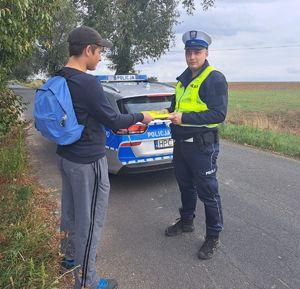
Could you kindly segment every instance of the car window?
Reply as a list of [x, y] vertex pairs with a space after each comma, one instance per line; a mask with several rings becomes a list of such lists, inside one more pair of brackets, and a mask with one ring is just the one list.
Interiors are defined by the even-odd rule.
[[169, 108], [171, 104], [171, 101], [173, 96], [167, 95], [165, 96], [144, 96], [129, 98], [119, 100], [118, 103], [119, 108], [122, 113], [138, 113], [142, 111], [156, 110], [160, 110], [165, 108]]

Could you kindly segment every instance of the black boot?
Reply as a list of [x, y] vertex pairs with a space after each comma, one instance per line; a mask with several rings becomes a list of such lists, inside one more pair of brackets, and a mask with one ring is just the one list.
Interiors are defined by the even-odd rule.
[[203, 244], [198, 252], [198, 258], [201, 259], [208, 259], [212, 258], [215, 254], [217, 250], [220, 246], [220, 241], [218, 236], [206, 236], [205, 240]]
[[193, 232], [194, 230], [194, 226], [193, 219], [189, 220], [185, 220], [179, 219], [176, 223], [166, 228], [165, 233], [166, 236], [176, 236], [186, 232]]

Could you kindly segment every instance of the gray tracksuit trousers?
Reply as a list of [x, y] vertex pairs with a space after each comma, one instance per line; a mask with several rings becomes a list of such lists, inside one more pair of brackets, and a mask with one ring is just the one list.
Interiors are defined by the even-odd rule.
[[75, 266], [79, 266], [75, 271], [75, 289], [79, 289], [83, 287], [87, 287], [92, 289], [96, 288], [100, 278], [96, 272], [96, 258], [97, 246], [100, 239], [102, 229], [105, 219], [107, 210], [110, 185], [108, 176], [107, 159], [104, 157], [90, 164], [81, 164], [72, 162], [58, 156], [58, 163], [62, 179], [61, 227], [61, 230], [64, 236], [61, 242], [61, 249], [66, 258], [75, 260]]

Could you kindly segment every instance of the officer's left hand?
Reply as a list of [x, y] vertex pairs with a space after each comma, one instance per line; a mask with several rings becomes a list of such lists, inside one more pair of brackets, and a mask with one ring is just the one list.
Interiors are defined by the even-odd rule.
[[180, 125], [182, 122], [182, 113], [180, 112], [172, 112], [174, 113], [170, 113], [170, 117], [167, 119], [171, 120], [172, 123], [178, 125]]

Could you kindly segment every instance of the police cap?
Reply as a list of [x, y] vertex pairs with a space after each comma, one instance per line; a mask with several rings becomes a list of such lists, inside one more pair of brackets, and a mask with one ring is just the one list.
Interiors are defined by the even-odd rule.
[[208, 48], [212, 41], [210, 36], [206, 33], [202, 31], [192, 30], [184, 33], [182, 37], [182, 40], [185, 45], [185, 49], [198, 49], [200, 50], [204, 48]]

